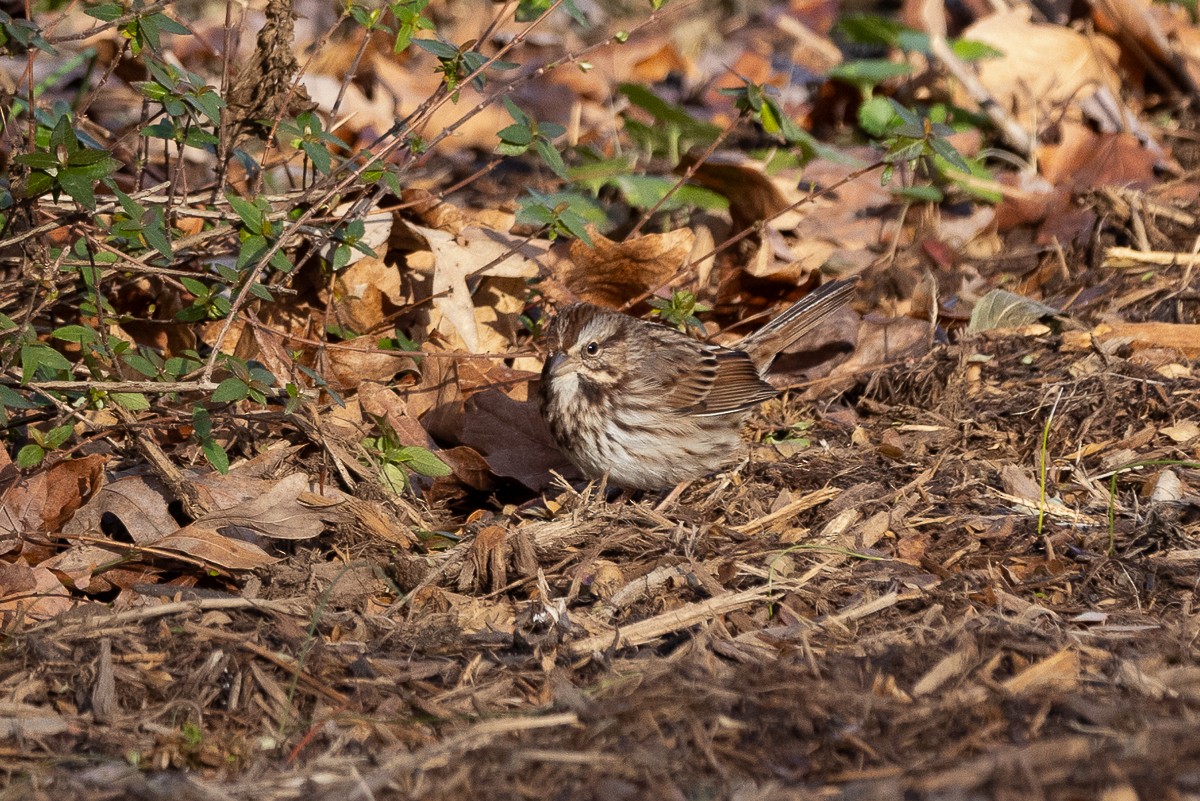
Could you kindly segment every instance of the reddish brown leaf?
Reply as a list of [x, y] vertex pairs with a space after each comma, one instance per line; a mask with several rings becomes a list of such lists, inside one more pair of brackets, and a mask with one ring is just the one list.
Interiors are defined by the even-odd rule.
[[497, 390], [487, 390], [472, 397], [466, 404], [465, 424], [460, 437], [461, 441], [482, 453], [492, 471], [497, 475], [515, 479], [531, 489], [538, 491], [550, 485], [552, 469], [569, 478], [578, 474], [557, 448], [534, 402], [518, 403]]

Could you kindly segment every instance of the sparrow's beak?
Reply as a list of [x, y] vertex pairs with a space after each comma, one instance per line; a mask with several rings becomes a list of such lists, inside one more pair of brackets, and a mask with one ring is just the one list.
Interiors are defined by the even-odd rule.
[[543, 375], [548, 376], [557, 376], [570, 371], [566, 368], [567, 356], [565, 352], [559, 351], [551, 351], [548, 356], [543, 369]]

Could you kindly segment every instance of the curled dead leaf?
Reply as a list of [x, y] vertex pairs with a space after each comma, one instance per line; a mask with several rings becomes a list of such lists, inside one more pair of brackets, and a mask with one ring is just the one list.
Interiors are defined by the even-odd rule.
[[623, 242], [616, 242], [589, 228], [594, 247], [590, 247], [578, 240], [573, 240], [569, 247], [569, 259], [562, 263], [557, 278], [580, 300], [618, 309], [631, 299], [653, 289], [668, 280], [689, 257], [695, 237], [689, 229], [679, 229], [662, 234], [648, 234]]

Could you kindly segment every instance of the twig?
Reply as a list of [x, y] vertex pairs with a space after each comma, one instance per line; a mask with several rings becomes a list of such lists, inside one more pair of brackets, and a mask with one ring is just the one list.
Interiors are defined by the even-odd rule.
[[666, 634], [682, 630], [707, 620], [748, 606], [777, 592], [777, 588], [759, 586], [751, 589], [726, 595], [687, 605], [635, 623], [608, 633], [587, 637], [569, 644], [567, 650], [573, 657], [587, 656], [605, 649], [630, 648], [646, 643]]
[[687, 183], [737, 127], [748, 115], [747, 111], [743, 111], [728, 124], [700, 156], [696, 158], [674, 185], [645, 213], [625, 238], [631, 241], [650, 220], [655, 213], [683, 186]]
[[1114, 246], [1106, 249], [1102, 266], [1117, 269], [1141, 269], [1148, 265], [1159, 266], [1188, 266], [1196, 264], [1199, 260], [1196, 253], [1159, 251], [1141, 251], [1131, 248]]
[[777, 522], [791, 517], [800, 512], [817, 506], [836, 497], [841, 493], [840, 489], [833, 487], [826, 487], [810, 493], [789, 503], [776, 511], [745, 524], [734, 527], [730, 530], [743, 535], [753, 535], [765, 530]]
[[57, 637], [64, 638], [80, 633], [84, 629], [108, 628], [178, 614], [203, 611], [249, 609], [293, 615], [304, 598], [269, 600], [241, 598], [211, 598], [171, 602], [139, 609], [99, 614], [88, 613], [85, 620], [76, 621], [66, 621], [60, 616], [25, 630], [29, 633], [55, 628]]
[[569, 712], [529, 717], [522, 717], [483, 721], [457, 734], [410, 753], [402, 752], [391, 758], [379, 769], [364, 778], [356, 778], [330, 788], [323, 794], [312, 797], [318, 801], [374, 801], [376, 793], [395, 783], [399, 775], [418, 772], [434, 766], [454, 763], [454, 758], [486, 746], [502, 735], [552, 728], [571, 727], [581, 725], [577, 713]]
[[670, 288], [685, 279], [695, 266], [716, 255], [762, 229], [766, 224], [787, 214], [821, 196], [829, 193], [887, 164], [881, 160], [854, 171], [843, 178], [816, 192], [812, 193], [781, 209], [753, 225], [746, 228], [710, 249], [707, 253], [689, 258], [671, 277], [661, 284], [640, 294], [623, 304], [622, 310], [628, 310], [650, 297]]
[[930, 37], [930, 51], [962, 85], [998, 129], [1006, 142], [1028, 160], [1033, 157], [1037, 144], [1036, 136], [1028, 132], [999, 104], [988, 90], [969, 68], [952, 52], [944, 35], [934, 35]]

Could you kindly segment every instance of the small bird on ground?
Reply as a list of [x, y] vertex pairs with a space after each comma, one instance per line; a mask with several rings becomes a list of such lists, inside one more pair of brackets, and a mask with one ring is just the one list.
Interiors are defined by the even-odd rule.
[[541, 375], [540, 409], [560, 449], [590, 480], [606, 476], [613, 485], [628, 489], [662, 489], [715, 472], [735, 458], [742, 451], [741, 424], [754, 407], [779, 393], [764, 377], [776, 356], [851, 300], [858, 279], [849, 279], [826, 284], [781, 313], [765, 326], [728, 347], [703, 342], [672, 328], [586, 303], [567, 305], [548, 324], [544, 336], [549, 352]]

